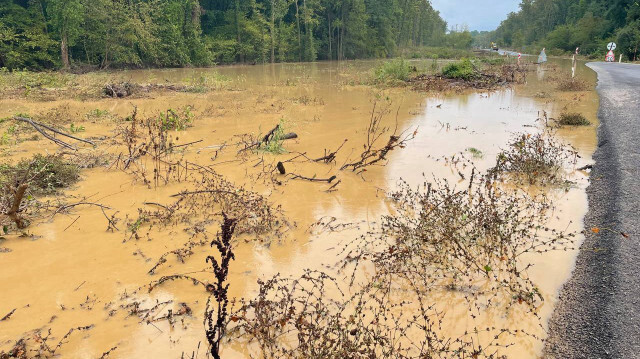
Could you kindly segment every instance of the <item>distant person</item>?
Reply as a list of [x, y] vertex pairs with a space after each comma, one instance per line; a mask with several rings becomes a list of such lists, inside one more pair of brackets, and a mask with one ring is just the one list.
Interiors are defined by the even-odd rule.
[[538, 61], [539, 64], [546, 63], [547, 61], [546, 48], [543, 48], [539, 56]]

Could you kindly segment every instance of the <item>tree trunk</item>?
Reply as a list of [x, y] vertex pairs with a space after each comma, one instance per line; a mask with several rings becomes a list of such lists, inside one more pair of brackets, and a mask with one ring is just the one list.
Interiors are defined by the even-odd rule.
[[296, 10], [296, 18], [298, 34], [298, 44], [299, 46], [298, 50], [299, 60], [301, 63], [302, 59], [302, 52], [301, 33], [300, 22], [299, 15], [299, 11], [298, 0], [295, 0]]
[[[241, 43], [240, 24], [240, 9], [239, 0], [235, 0], [235, 17], [236, 37], [237, 45], [239, 48]], [[240, 63], [244, 63], [245, 61], [244, 54], [241, 52], [238, 53], [238, 58]]]
[[309, 21], [310, 23], [309, 14], [309, 10], [307, 9], [306, 0], [303, 0], [303, 6], [305, 26], [306, 39], [305, 44], [305, 61], [314, 61], [315, 59], [313, 47], [313, 32], [310, 26]]
[[331, 13], [329, 9], [327, 10], [328, 24], [328, 60], [332, 60], [332, 36], [331, 17]]
[[344, 55], [344, 47], [345, 29], [344, 31], [345, 25], [345, 6], [343, 3], [341, 10], [341, 20], [340, 33], [339, 54], [339, 60], [344, 60], [345, 56]]
[[40, 9], [41, 14], [43, 22], [43, 27], [45, 34], [49, 35], [48, 34], [48, 29], [47, 24], [46, 15], [43, 3], [43, 0], [39, 1]]
[[68, 50], [68, 41], [67, 34], [63, 32], [63, 34], [61, 42], [61, 59], [63, 64], [63, 68], [65, 69], [69, 69], [70, 65]]
[[271, 33], [270, 31], [271, 39], [271, 63], [275, 63], [275, 1], [277, 0], [271, 0], [271, 24], [270, 22], [271, 28], [270, 26]]

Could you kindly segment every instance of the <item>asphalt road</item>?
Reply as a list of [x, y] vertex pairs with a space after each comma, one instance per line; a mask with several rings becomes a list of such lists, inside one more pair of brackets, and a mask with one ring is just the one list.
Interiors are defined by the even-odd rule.
[[[614, 63], [591, 63], [587, 65], [598, 73], [598, 91], [601, 100], [599, 112], [598, 147], [594, 157], [595, 163], [591, 175], [591, 184], [587, 191], [589, 200], [589, 211], [585, 219], [585, 228], [599, 228], [600, 232], [596, 234], [590, 230], [581, 248], [572, 277], [560, 293], [560, 302], [550, 322], [550, 336], [545, 349], [545, 358], [640, 358], [640, 66]], [[630, 238], [626, 238], [620, 232], [627, 234]]]

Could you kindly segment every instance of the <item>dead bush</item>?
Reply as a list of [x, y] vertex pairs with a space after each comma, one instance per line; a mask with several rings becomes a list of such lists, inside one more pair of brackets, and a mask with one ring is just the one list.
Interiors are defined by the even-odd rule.
[[570, 78], [566, 77], [568, 78], [563, 78], [558, 80], [557, 90], [567, 92], [578, 91], [584, 91], [588, 89], [588, 85], [584, 80], [576, 78]]
[[509, 178], [517, 181], [523, 181], [528, 184], [547, 185], [561, 185], [566, 184], [565, 175], [565, 166], [576, 163], [578, 156], [577, 151], [569, 145], [557, 142], [550, 133], [541, 133], [539, 134], [521, 134], [511, 141], [507, 149], [498, 154], [496, 166], [489, 171], [490, 175], [496, 178], [506, 174], [513, 175]]
[[464, 189], [456, 189], [445, 182], [425, 183], [424, 187], [412, 189], [404, 182], [390, 197], [396, 206], [395, 214], [384, 217], [381, 228], [346, 244], [339, 266], [352, 275], [351, 283], [342, 284], [325, 273], [308, 270], [299, 278], [285, 278], [278, 276], [259, 282], [259, 292], [255, 298], [240, 300], [228, 321], [229, 340], [243, 340], [255, 350], [257, 356], [267, 358], [495, 358], [503, 344], [502, 337], [514, 335], [511, 330], [492, 327], [472, 327], [459, 337], [445, 336], [442, 326], [447, 324], [445, 307], [432, 295], [448, 291], [455, 293], [469, 304], [468, 313], [473, 317], [490, 308], [499, 308], [507, 312], [516, 306], [524, 308], [535, 318], [543, 298], [536, 285], [527, 276], [528, 262], [522, 258], [525, 254], [565, 249], [572, 245], [574, 235], [555, 231], [545, 227], [548, 204], [521, 193], [503, 192], [484, 176]]

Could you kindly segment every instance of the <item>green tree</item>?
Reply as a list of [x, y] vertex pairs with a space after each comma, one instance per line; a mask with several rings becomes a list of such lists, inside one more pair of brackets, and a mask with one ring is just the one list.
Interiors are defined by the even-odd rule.
[[49, 7], [49, 13], [51, 14], [53, 27], [56, 31], [60, 41], [60, 54], [63, 68], [68, 69], [70, 66], [69, 51], [69, 47], [74, 45], [76, 40], [80, 34], [82, 21], [83, 7], [81, 0], [50, 0]]

